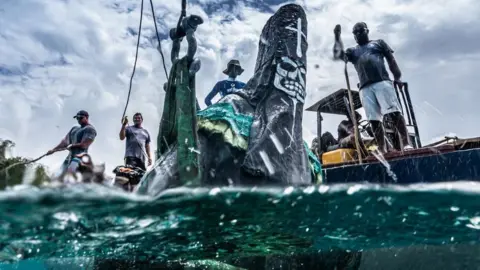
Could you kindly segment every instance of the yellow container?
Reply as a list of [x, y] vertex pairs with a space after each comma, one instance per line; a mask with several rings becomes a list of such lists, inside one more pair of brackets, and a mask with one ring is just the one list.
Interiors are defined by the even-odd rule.
[[327, 152], [322, 154], [322, 165], [339, 163], [355, 160], [356, 160], [356, 158], [357, 154], [355, 149], [346, 148], [344, 149], [339, 149], [332, 151]]

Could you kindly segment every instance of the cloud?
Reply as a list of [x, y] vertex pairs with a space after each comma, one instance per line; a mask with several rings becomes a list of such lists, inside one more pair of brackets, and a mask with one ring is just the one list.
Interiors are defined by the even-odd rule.
[[[95, 161], [106, 161], [109, 170], [123, 162], [124, 143], [118, 140], [120, 121], [127, 96], [129, 79], [133, 65], [139, 18], [140, 1], [126, 0], [73, 0], [68, 1], [24, 0], [20, 1], [1, 1], [0, 6], [0, 103], [0, 137], [16, 141], [16, 154], [35, 158], [56, 145], [75, 122], [71, 117], [80, 109], [89, 110], [93, 124], [97, 129], [99, 135], [90, 149]], [[356, 21], [367, 21], [372, 37], [385, 39], [394, 50], [405, 79], [409, 82], [423, 141], [451, 132], [463, 137], [477, 136], [475, 109], [480, 96], [476, 86], [479, 53], [477, 48], [479, 33], [478, 18], [480, 3], [472, 0], [442, 1], [349, 0], [345, 1], [321, 0], [296, 1], [305, 7], [309, 21], [308, 40], [307, 106], [345, 85], [342, 63], [332, 62], [333, 28], [339, 22], [343, 27], [345, 45], [354, 45], [350, 29]], [[202, 16], [206, 22], [197, 29], [198, 47], [197, 56], [202, 60], [202, 67], [197, 76], [198, 99], [203, 107], [204, 98], [216, 81], [224, 78], [222, 71], [230, 58], [238, 58], [246, 71], [238, 78], [246, 82], [252, 74], [256, 58], [259, 34], [268, 17], [281, 5], [291, 1], [264, 1], [199, 0], [189, 1], [188, 12]], [[162, 87], [166, 79], [159, 54], [156, 50], [156, 38], [149, 4], [146, 0], [138, 63], [127, 114], [131, 116], [136, 110], [144, 113], [146, 126], [154, 139], [154, 147], [164, 98]], [[166, 34], [169, 28], [175, 26], [180, 10], [180, 1], [153, 1], [167, 66], [170, 67], [170, 43]], [[304, 112], [304, 137], [310, 142], [316, 131], [314, 113]], [[44, 158], [44, 163], [55, 169], [63, 160], [63, 153]], [[325, 117], [324, 130], [335, 131], [341, 117]], [[353, 66], [348, 66], [353, 86], [358, 81]]]

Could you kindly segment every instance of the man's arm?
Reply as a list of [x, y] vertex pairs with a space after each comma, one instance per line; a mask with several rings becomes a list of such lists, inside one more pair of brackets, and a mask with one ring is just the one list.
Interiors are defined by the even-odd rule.
[[47, 155], [51, 155], [53, 153], [59, 150], [64, 149], [68, 146], [68, 139], [69, 135], [73, 129], [73, 127], [65, 136], [58, 145], [53, 148], [47, 152]]
[[150, 135], [147, 131], [147, 135], [148, 134], [145, 146], [146, 151], [148, 160], [148, 165], [149, 167], [152, 163], [152, 161], [150, 149], [150, 145], [151, 139], [150, 140]]
[[119, 135], [120, 140], [124, 140], [126, 137], [126, 124], [122, 124], [122, 125]]
[[333, 59], [339, 61], [351, 61], [351, 49], [347, 49], [347, 51], [344, 51], [344, 47], [343, 43], [341, 39], [341, 27], [340, 25], [336, 25], [334, 29], [335, 41], [333, 49]]
[[389, 66], [389, 68], [393, 75], [395, 81], [400, 81], [402, 75], [399, 67], [394, 56], [393, 55], [394, 52], [386, 42], [382, 40], [377, 40], [384, 51], [384, 55], [386, 59]]
[[66, 148], [68, 146], [68, 142], [66, 141], [68, 141], [67, 137], [68, 135], [64, 137], [59, 144], [50, 150], [49, 152], [54, 152], [59, 150], [60, 149]]
[[119, 135], [120, 140], [124, 140], [126, 136], [126, 126], [128, 123], [127, 117], [125, 115], [125, 117], [122, 121], [122, 125]]
[[210, 106], [212, 104], [211, 101], [219, 91], [218, 82], [213, 88], [210, 93], [206, 96], [205, 100], [205, 104], [208, 106]]

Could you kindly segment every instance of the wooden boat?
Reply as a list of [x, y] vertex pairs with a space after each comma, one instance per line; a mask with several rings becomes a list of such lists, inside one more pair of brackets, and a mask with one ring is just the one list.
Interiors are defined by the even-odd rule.
[[[403, 152], [399, 151], [390, 152], [381, 157], [369, 156], [360, 164], [355, 149], [351, 148], [334, 149], [320, 154], [319, 158], [322, 164], [323, 176], [323, 183], [346, 183], [357, 182], [390, 183], [402, 184], [443, 182], [464, 180], [473, 181], [480, 181], [480, 138], [460, 139], [456, 137], [446, 137], [442, 140], [422, 147], [418, 127], [408, 89], [408, 82], [402, 90], [396, 87], [397, 97], [401, 104], [403, 114], [407, 123], [410, 138], [414, 148]], [[319, 142], [322, 131], [323, 114], [348, 115], [349, 111], [348, 89], [340, 89], [317, 102], [305, 110], [317, 113], [317, 131]], [[389, 149], [399, 149], [399, 140], [392, 128], [392, 122], [388, 119], [384, 119], [384, 124], [387, 144]], [[355, 111], [362, 108], [358, 90], [352, 90], [353, 101]], [[368, 121], [360, 121], [359, 130], [362, 135], [373, 136], [368, 130]], [[372, 140], [366, 139], [367, 143]], [[319, 151], [321, 147], [319, 143]]]

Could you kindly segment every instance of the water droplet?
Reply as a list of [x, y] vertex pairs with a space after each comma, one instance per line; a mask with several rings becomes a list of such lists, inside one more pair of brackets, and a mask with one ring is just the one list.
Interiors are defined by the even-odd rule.
[[217, 187], [218, 188], [214, 188], [209, 191], [209, 195], [214, 196], [220, 192], [221, 190], [221, 189]]
[[306, 188], [302, 191], [307, 194], [311, 194], [315, 191], [315, 187], [314, 186], [310, 186]]
[[350, 195], [351, 195], [359, 191], [360, 189], [361, 191], [361, 185], [356, 185], [349, 187], [347, 191], [347, 194]]
[[319, 188], [319, 193], [323, 194], [327, 192], [328, 191], [330, 187], [329, 186], [321, 185]]
[[294, 190], [294, 188], [290, 186], [291, 187], [287, 187], [284, 191], [283, 194], [286, 195], [287, 195], [291, 194]]
[[451, 208], [450, 206], [450, 210], [453, 212], [455, 212], [459, 211], [459, 207], [453, 206]]

